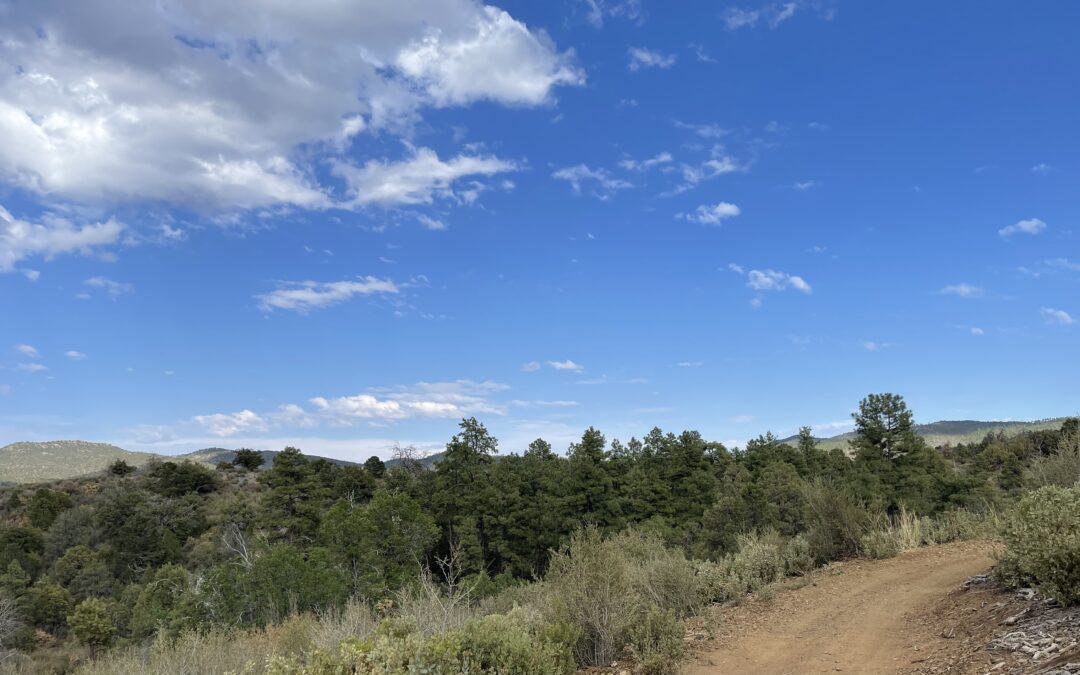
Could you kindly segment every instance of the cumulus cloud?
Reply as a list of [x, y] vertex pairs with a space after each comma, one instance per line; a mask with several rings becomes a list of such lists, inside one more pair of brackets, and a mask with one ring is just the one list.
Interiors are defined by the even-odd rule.
[[632, 72], [636, 72], [644, 68], [652, 68], [667, 69], [674, 65], [676, 61], [676, 56], [672, 54], [666, 54], [645, 48], [633, 47], [628, 50], [628, 69]]
[[[89, 254], [100, 248], [117, 243], [125, 229], [121, 223], [113, 220], [90, 224], [77, 225], [64, 218], [48, 215], [36, 223], [15, 218], [8, 210], [0, 205], [0, 273], [14, 271], [17, 264], [28, 258], [39, 257], [49, 260], [63, 254]], [[40, 274], [34, 270], [25, 270], [24, 274], [34, 282]], [[2, 153], [4, 144], [0, 144], [0, 153]]]
[[720, 202], [713, 205], [700, 205], [694, 212], [687, 214], [677, 214], [682, 218], [703, 224], [714, 225], [718, 225], [724, 220], [740, 215], [741, 211], [737, 205], [727, 202]]
[[269, 426], [261, 416], [250, 410], [246, 409], [235, 413], [222, 413], [196, 416], [192, 418], [193, 422], [202, 427], [211, 434], [218, 437], [229, 437], [241, 432], [264, 431], [268, 430]]
[[[560, 52], [544, 32], [532, 29], [503, 10], [475, 0], [421, 0], [394, 3], [366, 0], [344, 3], [268, 3], [252, 0], [218, 3], [191, 0], [133, 5], [122, 0], [79, 3], [46, 0], [9, 5], [0, 27], [0, 138], [0, 176], [30, 191], [76, 201], [108, 203], [136, 200], [160, 200], [203, 209], [245, 209], [281, 205], [320, 209], [332, 203], [329, 186], [320, 183], [308, 151], [343, 154], [359, 133], [407, 131], [425, 107], [461, 106], [480, 100], [527, 107], [551, 103], [555, 87], [582, 84], [585, 79], [571, 52]], [[131, 38], [130, 26], [138, 26], [138, 39]]]
[[82, 360], [86, 358], [86, 354], [82, 352], [74, 350], [70, 350], [65, 352], [65, 356], [70, 359], [76, 361]]
[[983, 293], [983, 289], [967, 283], [959, 283], [945, 286], [937, 292], [944, 295], [954, 295], [963, 298], [973, 298], [980, 297]]
[[33, 373], [40, 372], [48, 370], [47, 366], [39, 363], [21, 363], [16, 367], [20, 370], [27, 372]]
[[1077, 322], [1067, 311], [1059, 309], [1044, 307], [1040, 309], [1040, 314], [1046, 323], [1053, 325], [1071, 325]]
[[435, 197], [454, 197], [453, 185], [455, 181], [468, 176], [487, 176], [516, 170], [516, 165], [512, 162], [489, 156], [458, 155], [446, 161], [440, 159], [435, 151], [427, 148], [413, 148], [409, 158], [395, 162], [371, 160], [359, 168], [344, 161], [336, 163], [333, 170], [347, 182], [347, 195], [352, 204], [361, 205], [376, 204], [385, 206], [427, 204], [432, 202]]
[[1032, 218], [1019, 221], [1016, 223], [999, 229], [998, 234], [1003, 237], [1009, 237], [1015, 234], [1021, 234], [1036, 235], [1045, 230], [1047, 226], [1045, 222], [1037, 218]]
[[602, 168], [598, 169], [592, 169], [585, 164], [580, 164], [556, 170], [552, 175], [556, 179], [569, 182], [574, 193], [581, 194], [583, 184], [592, 184], [596, 186], [593, 195], [603, 200], [607, 199], [617, 191], [634, 187], [631, 183], [625, 180], [612, 177], [609, 172]]
[[303, 281], [297, 282], [283, 282], [279, 288], [273, 291], [255, 296], [259, 307], [264, 313], [279, 310], [294, 311], [303, 314], [343, 302], [355, 296], [384, 295], [391, 295], [399, 293], [399, 286], [391, 280], [369, 276], [351, 280], [332, 282]]

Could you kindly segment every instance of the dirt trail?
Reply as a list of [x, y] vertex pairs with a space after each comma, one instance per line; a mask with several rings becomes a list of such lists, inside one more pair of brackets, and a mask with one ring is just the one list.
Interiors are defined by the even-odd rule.
[[685, 672], [691, 675], [766, 674], [791, 675], [840, 672], [866, 674], [900, 673], [916, 668], [924, 655], [940, 646], [941, 629], [927, 622], [924, 616], [934, 602], [962, 584], [970, 576], [985, 571], [991, 564], [989, 544], [978, 542], [962, 542], [912, 551], [885, 561], [853, 561], [816, 573], [804, 587], [779, 591], [771, 602], [753, 601], [720, 612], [719, 637], [702, 647], [686, 666]]

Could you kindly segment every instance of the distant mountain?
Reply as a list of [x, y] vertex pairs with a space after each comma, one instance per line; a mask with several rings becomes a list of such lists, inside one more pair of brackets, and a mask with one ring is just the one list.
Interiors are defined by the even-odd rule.
[[122, 459], [134, 466], [141, 466], [154, 457], [152, 453], [132, 452], [112, 445], [75, 440], [60, 440], [45, 442], [18, 442], [0, 448], [0, 482], [11, 483], [29, 483], [74, 477], [103, 470], [116, 459]]
[[[1009, 436], [1014, 436], [1024, 432], [1054, 429], [1059, 429], [1067, 418], [1061, 417], [1026, 422], [961, 420], [939, 421], [915, 426], [915, 431], [934, 447], [950, 444], [971, 443], [980, 441], [990, 432], [999, 432]], [[821, 447], [825, 449], [839, 448], [847, 451], [849, 442], [855, 435], [853, 431], [835, 436], [817, 439]], [[799, 439], [796, 435], [781, 440], [792, 445]]]
[[[236, 451], [223, 448], [209, 448], [182, 455], [172, 456], [130, 451], [109, 444], [72, 440], [43, 442], [18, 442], [0, 448], [0, 484], [20, 484], [72, 478], [104, 471], [115, 459], [122, 459], [132, 466], [140, 467], [155, 458], [164, 461], [182, 461], [187, 460], [215, 467], [219, 462], [232, 462]], [[278, 451], [263, 451], [264, 467], [269, 467]], [[356, 463], [330, 458], [321, 458], [341, 466], [352, 465]], [[321, 457], [309, 455], [313, 460]]]

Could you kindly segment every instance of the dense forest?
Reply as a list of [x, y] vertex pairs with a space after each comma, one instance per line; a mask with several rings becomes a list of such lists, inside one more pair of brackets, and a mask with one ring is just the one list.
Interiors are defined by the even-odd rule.
[[[691, 574], [706, 578], [753, 546], [772, 541], [785, 552], [780, 571], [789, 574], [831, 560], [876, 552], [882, 545], [879, 534], [905, 518], [923, 518], [925, 523], [967, 522], [1002, 511], [1029, 487], [1076, 482], [1078, 419], [1069, 419], [1060, 430], [1030, 432], [1011, 438], [991, 434], [976, 444], [932, 448], [913, 432], [912, 413], [898, 395], [868, 395], [855, 415], [856, 434], [848, 451], [820, 449], [807, 427], [791, 445], [766, 434], [735, 450], [688, 430], [676, 435], [655, 428], [643, 437], [620, 441], [589, 427], [563, 456], [539, 438], [518, 454], [501, 454], [498, 442], [477, 419], [462, 420], [441, 461], [429, 469], [406, 447], [390, 469], [376, 457], [350, 467], [307, 458], [298, 448], [286, 448], [265, 468], [260, 452], [238, 451], [233, 462], [214, 469], [188, 462], [155, 462], [136, 471], [119, 460], [96, 476], [4, 490], [0, 497], [0, 632], [9, 665], [29, 671], [61, 672], [113, 651], [178, 638], [193, 631], [260, 629], [302, 614], [323, 614], [358, 604], [388, 618], [409, 588], [432, 587], [449, 597], [467, 587], [466, 604], [500, 610], [529, 603], [524, 589], [567, 582], [586, 552], [616, 541], [635, 557], [672, 555], [697, 560]], [[586, 619], [559, 633], [546, 624], [542, 645], [551, 645], [552, 672], [617, 656], [633, 635], [602, 645]], [[700, 597], [680, 608], [658, 600], [642, 615], [659, 624], [687, 615]], [[725, 598], [715, 588], [704, 601]]]

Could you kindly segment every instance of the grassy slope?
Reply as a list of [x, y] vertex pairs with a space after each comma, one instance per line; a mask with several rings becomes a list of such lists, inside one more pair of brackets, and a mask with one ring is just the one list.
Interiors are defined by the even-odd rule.
[[[1008, 436], [1014, 436], [1023, 432], [1053, 429], [1059, 429], [1066, 418], [1051, 418], [1029, 422], [1002, 422], [969, 420], [949, 421], [940, 421], [916, 426], [917, 432], [928, 441], [930, 445], [936, 447], [948, 444], [972, 443], [980, 441], [990, 432], [1000, 432]], [[818, 439], [821, 446], [826, 449], [839, 448], [847, 451], [849, 442], [854, 436], [853, 431], [833, 437]], [[782, 441], [795, 444], [797, 437], [793, 436]]]

